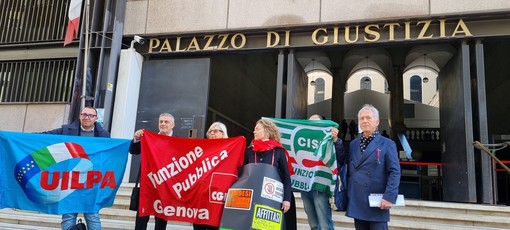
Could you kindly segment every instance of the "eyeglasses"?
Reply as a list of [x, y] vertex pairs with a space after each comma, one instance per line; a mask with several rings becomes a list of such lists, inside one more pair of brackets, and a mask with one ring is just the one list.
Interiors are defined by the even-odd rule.
[[223, 131], [219, 129], [212, 129], [207, 132], [210, 134], [214, 134], [220, 132], [218, 133], [223, 133]]
[[97, 117], [97, 115], [84, 113], [81, 113], [80, 116], [84, 118], [93, 118]]

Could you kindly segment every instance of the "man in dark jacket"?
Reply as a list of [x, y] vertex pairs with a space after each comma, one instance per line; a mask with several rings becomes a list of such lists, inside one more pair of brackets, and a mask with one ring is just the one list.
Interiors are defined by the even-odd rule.
[[[384, 137], [378, 132], [379, 118], [379, 113], [377, 109], [371, 105], [364, 105], [358, 113], [358, 123], [363, 132], [350, 143], [350, 152], [348, 158], [348, 182], [347, 191], [349, 200], [346, 213], [346, 216], [354, 218], [355, 229], [372, 230], [387, 230], [390, 216], [389, 210], [393, 205], [396, 202], [400, 180], [400, 167], [396, 145], [392, 140]], [[382, 199], [377, 207], [369, 207], [368, 196], [371, 194], [382, 194]], [[347, 157], [344, 154], [341, 158]]]
[[[159, 116], [159, 121], [158, 126], [160, 135], [174, 136], [173, 133], [173, 129], [175, 125], [175, 121], [174, 116], [168, 113], [164, 113]], [[130, 148], [130, 153], [138, 156], [141, 152], [141, 146], [140, 139], [143, 134], [143, 129], [135, 131], [134, 137], [131, 143]], [[149, 216], [139, 216], [139, 213], [137, 212], [135, 223], [135, 230], [144, 230], [147, 228], [147, 224], [149, 220]], [[155, 217], [155, 230], [162, 230], [166, 229], [167, 221], [161, 218]], [[140, 173], [141, 168], [140, 168], [138, 173]]]
[[80, 113], [80, 118], [72, 123], [53, 130], [42, 132], [46, 134], [66, 135], [79, 136], [102, 137], [110, 137], [110, 133], [100, 126], [97, 122], [97, 109], [90, 107], [84, 107]]
[[[64, 125], [60, 128], [48, 131], [42, 132], [46, 134], [67, 135], [77, 136], [98, 137], [110, 137], [110, 133], [101, 127], [97, 122], [97, 110], [92, 107], [86, 107], [81, 110], [80, 114], [79, 119], [68, 125]], [[84, 213], [84, 217], [86, 221], [87, 225], [87, 229], [92, 230], [100, 230], [101, 226], [100, 217], [98, 213]], [[77, 213], [62, 214], [62, 219], [61, 226], [63, 230], [67, 230], [75, 225], [77, 217]]]

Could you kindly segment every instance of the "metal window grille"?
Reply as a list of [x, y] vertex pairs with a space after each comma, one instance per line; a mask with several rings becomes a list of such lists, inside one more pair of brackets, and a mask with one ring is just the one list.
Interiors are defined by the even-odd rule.
[[7, 62], [0, 62], [0, 103], [25, 102], [69, 102], [71, 97], [72, 91], [73, 78], [75, 73], [76, 59], [62, 59], [58, 60], [29, 61]]
[[65, 0], [0, 0], [0, 44], [9, 44], [35, 42], [48, 41], [60, 41], [64, 38], [67, 25], [68, 5], [70, 1]]

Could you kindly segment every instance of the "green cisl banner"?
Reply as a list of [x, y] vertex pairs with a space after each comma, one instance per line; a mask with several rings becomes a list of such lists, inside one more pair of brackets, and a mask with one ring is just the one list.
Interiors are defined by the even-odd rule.
[[267, 118], [262, 118], [269, 120], [275, 123], [281, 133], [281, 143], [287, 150], [289, 154], [289, 159], [294, 169], [294, 175], [291, 176], [293, 188], [303, 191], [318, 190], [316, 191], [328, 192], [332, 197], [336, 181], [337, 173], [337, 167], [335, 150], [331, 132], [332, 127], [338, 128], [339, 125], [335, 122], [328, 120], [314, 120]]

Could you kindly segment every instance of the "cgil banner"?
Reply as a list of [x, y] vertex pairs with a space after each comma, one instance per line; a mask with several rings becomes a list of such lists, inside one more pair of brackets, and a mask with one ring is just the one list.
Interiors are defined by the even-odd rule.
[[23, 133], [0, 131], [0, 163], [2, 171], [0, 175], [0, 208], [15, 208], [36, 211], [51, 214], [78, 213], [97, 213], [101, 208], [113, 205], [115, 195], [121, 183], [125, 169], [130, 140], [105, 138]]
[[238, 168], [243, 164], [246, 141], [244, 137], [239, 137], [220, 139], [194, 139], [164, 136], [145, 130], [141, 139], [142, 157], [139, 214], [141, 216], [154, 215], [163, 219], [215, 226], [219, 226], [222, 211], [228, 189], [237, 178]]
[[281, 140], [282, 144], [287, 150], [289, 154], [289, 160], [292, 164], [295, 173], [291, 175], [292, 187], [299, 190], [306, 191], [314, 190], [328, 192], [332, 197], [338, 172], [337, 167], [335, 149], [331, 134], [331, 128], [334, 127], [338, 128], [338, 124], [329, 120], [316, 120], [288, 119], [270, 118], [264, 117], [263, 119], [269, 120], [275, 123], [281, 134]]

